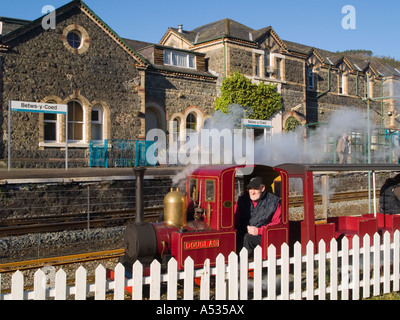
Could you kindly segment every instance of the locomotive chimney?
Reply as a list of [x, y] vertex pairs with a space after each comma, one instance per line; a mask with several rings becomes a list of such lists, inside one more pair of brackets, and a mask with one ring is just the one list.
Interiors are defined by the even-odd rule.
[[135, 174], [136, 178], [136, 194], [135, 192], [136, 200], [136, 211], [135, 224], [139, 224], [137, 225], [143, 224], [144, 212], [144, 200], [143, 202], [144, 195], [143, 197], [144, 191], [144, 174], [147, 168], [143, 167], [139, 167], [134, 169]]

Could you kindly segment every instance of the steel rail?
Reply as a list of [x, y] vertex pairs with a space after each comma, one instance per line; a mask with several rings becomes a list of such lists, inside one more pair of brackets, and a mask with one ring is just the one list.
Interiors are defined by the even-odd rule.
[[124, 249], [117, 249], [113, 250], [103, 251], [98, 252], [64, 256], [49, 258], [34, 260], [30, 260], [10, 263], [0, 264], [0, 273], [9, 273], [11, 272], [29, 270], [41, 268], [47, 265], [56, 266], [66, 265], [80, 263], [112, 259], [121, 257], [125, 251]]

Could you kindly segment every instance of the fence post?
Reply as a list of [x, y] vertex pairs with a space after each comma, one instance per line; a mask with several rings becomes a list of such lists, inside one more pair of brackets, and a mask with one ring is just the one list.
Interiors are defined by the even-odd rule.
[[341, 298], [343, 300], [348, 300], [349, 298], [349, 246], [349, 242], [347, 237], [345, 235], [342, 240], [342, 264], [341, 262], [342, 267], [341, 274], [342, 272], [341, 279], [342, 291]]
[[271, 244], [268, 248], [268, 300], [276, 300], [276, 281], [277, 277], [276, 272], [276, 250], [275, 246]]
[[373, 272], [374, 276], [373, 281], [373, 295], [376, 296], [380, 295], [380, 237], [378, 233], [375, 233], [374, 238], [373, 236], [374, 242], [373, 241], [374, 255], [374, 265]]
[[284, 243], [283, 243], [281, 247], [281, 296], [282, 300], [288, 300], [290, 299], [289, 286], [289, 275], [290, 265], [289, 248], [288, 244]]
[[12, 300], [24, 300], [24, 277], [21, 271], [17, 271], [17, 272], [13, 274], [12, 279], [11, 290], [12, 296]]
[[151, 279], [150, 284], [150, 300], [160, 300], [160, 288], [161, 290], [160, 283], [161, 276], [160, 278], [161, 268], [161, 264], [156, 260], [155, 260], [151, 263], [150, 268], [150, 275]]
[[363, 254], [364, 252], [363, 261], [363, 298], [369, 298], [370, 296], [370, 237], [367, 233], [364, 237], [363, 242]]
[[394, 276], [393, 287], [393, 291], [399, 291], [399, 287], [400, 279], [399, 280], [400, 274], [400, 231], [396, 230], [393, 237], [394, 241], [393, 252], [393, 272]]
[[177, 261], [173, 258], [171, 258], [168, 263], [168, 273], [167, 294], [167, 300], [177, 300]]
[[193, 290], [194, 284], [193, 286], [194, 278], [194, 263], [193, 258], [189, 257], [185, 259], [184, 266], [185, 273], [184, 284], [184, 300], [193, 300]]
[[384, 288], [383, 293], [387, 294], [388, 293], [390, 292], [390, 235], [388, 231], [384, 233]]
[[226, 291], [225, 270], [225, 258], [221, 252], [217, 257], [216, 260], [216, 282], [215, 286], [216, 294], [215, 299], [218, 300], [226, 300]]
[[330, 300], [337, 300], [338, 298], [338, 245], [336, 239], [332, 238], [330, 244]]
[[262, 250], [260, 246], [257, 246], [254, 251], [254, 299], [257, 300], [261, 300], [262, 298]]
[[248, 262], [248, 252], [246, 248], [243, 248], [240, 252], [240, 284], [239, 288], [240, 292], [240, 299], [243, 300], [247, 300], [248, 298], [248, 271], [249, 267]]
[[55, 281], [55, 300], [66, 300], [66, 278], [67, 278], [66, 274], [64, 270], [60, 269], [56, 274]]
[[95, 300], [105, 300], [106, 296], [106, 270], [101, 264], [96, 268], [95, 273]]
[[307, 253], [306, 262], [306, 299], [309, 300], [313, 300], [314, 298], [314, 243], [310, 240], [307, 245], [306, 248], [306, 255]]
[[39, 270], [35, 272], [34, 279], [34, 300], [45, 300], [46, 298], [46, 276], [43, 271], [39, 269]]
[[125, 268], [121, 263], [117, 263], [119, 264], [115, 267], [115, 275], [114, 284], [115, 282], [114, 291], [114, 300], [124, 300], [125, 288]]
[[320, 240], [318, 247], [318, 275], [319, 273], [318, 280], [318, 294], [319, 300], [325, 300], [326, 298], [326, 245], [324, 241], [325, 240]]
[[76, 272], [75, 281], [75, 300], [86, 300], [87, 290], [87, 272], [85, 268], [81, 266]]
[[210, 298], [210, 259], [206, 259], [204, 263], [203, 271], [201, 275], [200, 295], [200, 300], [209, 300]]
[[301, 248], [301, 244], [297, 241], [294, 246], [294, 299], [297, 300], [301, 300], [302, 298], [301, 277], [302, 279], [302, 261]]
[[352, 300], [359, 300], [360, 292], [360, 239], [356, 234], [353, 238], [353, 246], [352, 244], [353, 251], [352, 260], [353, 258], [352, 275], [351, 284], [352, 292]]
[[229, 300], [238, 300], [238, 279], [239, 281], [238, 274], [238, 257], [235, 252], [231, 252], [228, 258], [229, 265], [228, 269], [229, 273], [228, 275], [229, 277]]
[[133, 277], [132, 280], [132, 299], [135, 300], [142, 300], [143, 296], [143, 265], [137, 260], [134, 264], [133, 266], [132, 273]]

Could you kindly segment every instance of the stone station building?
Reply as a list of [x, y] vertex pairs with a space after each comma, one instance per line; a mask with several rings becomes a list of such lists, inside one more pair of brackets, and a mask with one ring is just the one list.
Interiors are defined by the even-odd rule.
[[[181, 25], [177, 28], [169, 28], [157, 45], [123, 38], [116, 33], [82, 1], [74, 0], [57, 9], [55, 29], [45, 29], [42, 25], [43, 17], [30, 21], [0, 17], [0, 157], [6, 164], [8, 140], [8, 100], [55, 103], [68, 105], [68, 142], [71, 167], [87, 166], [89, 158], [89, 142], [108, 139], [143, 140], [150, 129], [159, 128], [169, 133], [169, 139], [186, 139], [186, 129], [200, 130], [212, 115], [223, 78], [239, 71], [256, 83], [263, 82], [275, 84], [282, 97], [283, 109], [273, 117], [273, 133], [282, 131], [288, 118], [293, 117], [310, 127], [325, 121], [336, 110], [349, 106], [365, 111], [367, 97], [374, 98], [393, 92], [394, 83], [400, 79], [400, 71], [374, 58], [360, 59], [284, 40], [270, 27], [255, 30], [230, 19], [223, 19], [186, 32]], [[14, 167], [64, 167], [66, 128], [64, 115], [24, 113], [14, 112], [12, 116], [12, 155]], [[374, 118], [381, 126], [398, 129], [395, 99], [371, 101], [371, 107], [379, 115]]]

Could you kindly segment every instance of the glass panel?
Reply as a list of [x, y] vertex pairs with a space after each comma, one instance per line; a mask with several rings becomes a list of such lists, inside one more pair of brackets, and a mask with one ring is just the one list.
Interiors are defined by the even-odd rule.
[[67, 40], [70, 46], [75, 49], [79, 49], [81, 45], [82, 39], [80, 35], [76, 31], [74, 32], [69, 32], [67, 36]]
[[74, 103], [72, 102], [73, 103], [69, 103], [68, 106], [68, 121], [73, 121], [74, 117]]
[[189, 55], [189, 68], [193, 68], [197, 67], [195, 65], [195, 56], [193, 55]]
[[103, 140], [102, 127], [102, 125], [100, 124], [92, 124], [92, 129], [91, 133], [92, 135], [92, 140]]
[[83, 121], [83, 108], [77, 103], [75, 103], [75, 107], [74, 110], [75, 112], [74, 117], [74, 121], [84, 122]]
[[92, 119], [93, 123], [95, 120], [96, 122], [100, 121], [99, 112], [98, 110], [93, 110], [92, 113]]
[[208, 202], [214, 202], [215, 200], [215, 181], [213, 180], [206, 180], [206, 186], [205, 201]]
[[187, 54], [175, 52], [172, 53], [173, 65], [180, 67], [187, 67]]
[[73, 129], [74, 136], [74, 140], [83, 140], [83, 124], [77, 123], [75, 124], [74, 125], [74, 131]]
[[164, 51], [164, 63], [168, 65], [172, 64], [171, 63], [171, 52], [169, 51]]
[[197, 119], [195, 114], [191, 113], [190, 113], [187, 118], [186, 121], [186, 127], [187, 129], [191, 129], [195, 131], [197, 130]]
[[51, 123], [45, 122], [44, 125], [44, 140], [47, 141], [56, 141], [56, 123]]
[[74, 140], [73, 125], [72, 123], [68, 123], [68, 140]]
[[44, 120], [48, 120], [55, 121], [57, 120], [57, 114], [44, 114]]

